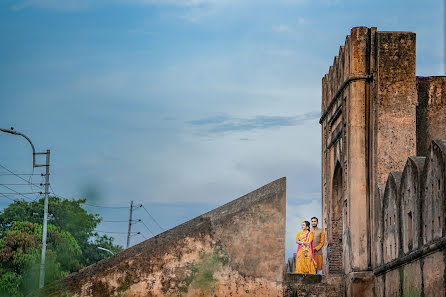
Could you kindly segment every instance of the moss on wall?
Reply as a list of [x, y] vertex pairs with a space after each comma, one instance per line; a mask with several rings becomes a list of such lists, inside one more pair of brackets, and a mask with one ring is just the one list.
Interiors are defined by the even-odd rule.
[[200, 256], [200, 260], [195, 263], [191, 264], [189, 268], [190, 274], [186, 279], [186, 283], [188, 288], [198, 289], [205, 292], [212, 293], [214, 288], [215, 281], [214, 277], [214, 273], [222, 269], [223, 266], [229, 264], [229, 257], [221, 250], [210, 253], [202, 253]]

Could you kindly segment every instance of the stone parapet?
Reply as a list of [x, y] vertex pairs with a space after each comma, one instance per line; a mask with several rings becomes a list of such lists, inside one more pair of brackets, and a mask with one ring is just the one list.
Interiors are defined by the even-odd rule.
[[344, 278], [342, 275], [315, 275], [307, 274], [287, 273], [284, 275], [283, 290], [283, 297], [307, 297], [311, 296], [326, 297], [343, 297], [345, 293]]

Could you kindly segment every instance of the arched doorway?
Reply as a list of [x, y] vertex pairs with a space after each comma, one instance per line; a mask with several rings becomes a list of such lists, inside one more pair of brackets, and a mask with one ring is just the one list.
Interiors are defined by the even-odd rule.
[[330, 226], [327, 226], [330, 231], [329, 234], [327, 250], [328, 272], [334, 274], [343, 273], [343, 247], [342, 243], [343, 233], [343, 183], [342, 176], [343, 178], [342, 169], [339, 161], [336, 165], [332, 181], [332, 192], [330, 212]]

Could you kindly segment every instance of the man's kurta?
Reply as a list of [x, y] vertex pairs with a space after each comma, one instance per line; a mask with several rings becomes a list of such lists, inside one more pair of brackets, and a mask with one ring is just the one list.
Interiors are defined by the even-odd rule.
[[317, 270], [321, 270], [323, 265], [323, 260], [322, 247], [324, 246], [325, 242], [325, 234], [323, 230], [317, 227], [310, 229], [313, 233], [314, 239], [313, 237], [314, 243], [314, 256], [316, 263], [316, 268]]

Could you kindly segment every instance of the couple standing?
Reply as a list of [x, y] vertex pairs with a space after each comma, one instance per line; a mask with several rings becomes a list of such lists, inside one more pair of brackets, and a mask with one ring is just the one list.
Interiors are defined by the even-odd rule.
[[310, 222], [306, 221], [302, 221], [302, 231], [297, 233], [296, 242], [298, 245], [296, 256], [296, 263], [295, 272], [299, 273], [316, 274], [314, 273], [322, 274], [323, 257], [322, 252], [322, 248], [325, 243], [325, 235], [324, 231], [317, 227], [318, 223], [318, 219], [314, 216], [311, 220], [311, 229], [310, 226]]

